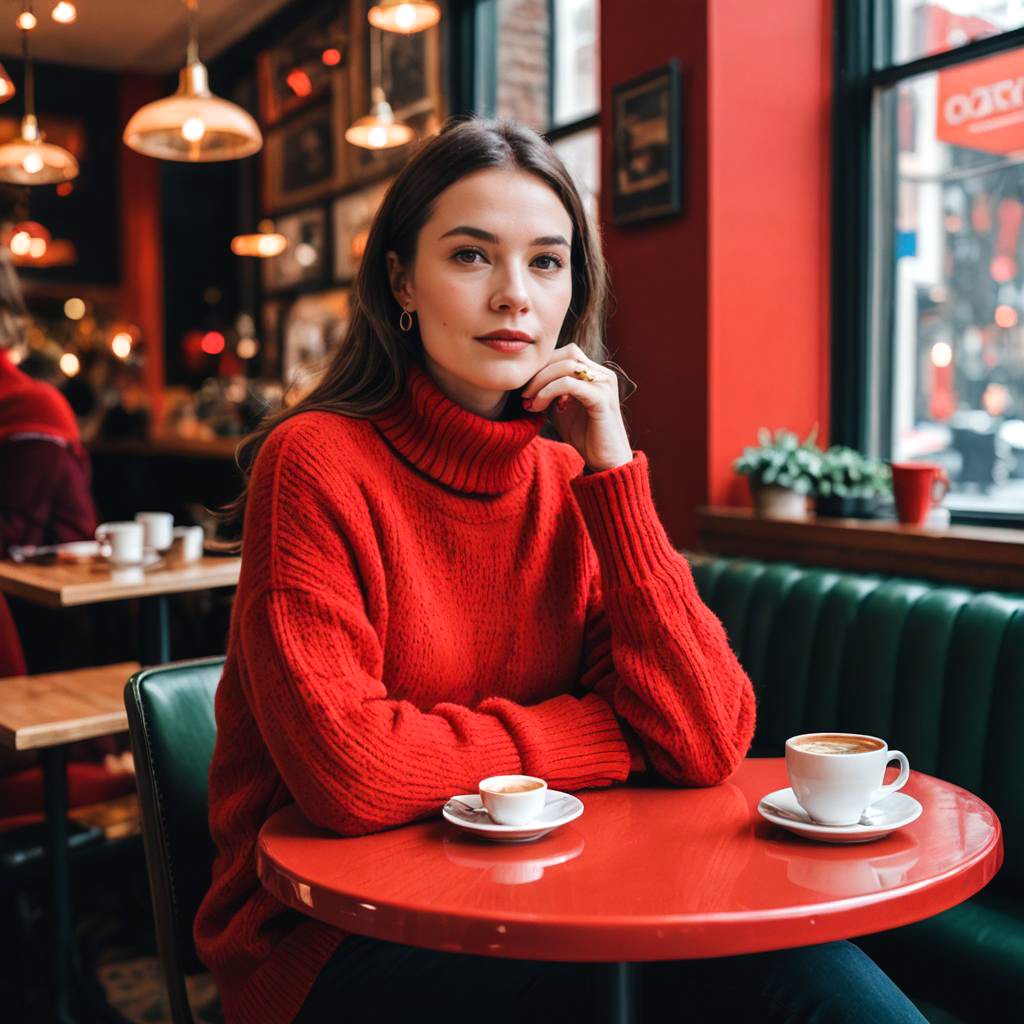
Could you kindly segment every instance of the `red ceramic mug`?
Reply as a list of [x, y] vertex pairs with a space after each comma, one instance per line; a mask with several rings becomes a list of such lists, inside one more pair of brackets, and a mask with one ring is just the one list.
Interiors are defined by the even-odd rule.
[[902, 524], [923, 525], [927, 518], [930, 508], [939, 504], [949, 490], [950, 482], [945, 470], [937, 464], [916, 463], [892, 463], [892, 483], [898, 518]]

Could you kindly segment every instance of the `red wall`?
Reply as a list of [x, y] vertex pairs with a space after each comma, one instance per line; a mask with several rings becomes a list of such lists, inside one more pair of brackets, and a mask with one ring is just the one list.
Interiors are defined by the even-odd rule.
[[[817, 421], [824, 439], [828, 409], [828, 168], [831, 29], [828, 0], [790, 0], [785, 4], [761, 4], [746, 0], [648, 0], [642, 7], [620, 0], [604, 0], [601, 9], [605, 239], [618, 308], [609, 328], [610, 346], [641, 387], [629, 405], [634, 445], [650, 455], [655, 495], [663, 520], [677, 544], [695, 544], [694, 508], [702, 504], [746, 501], [745, 489], [732, 473], [731, 462], [762, 426], [786, 426], [804, 433]], [[668, 60], [678, 56], [683, 70], [683, 216], [619, 229], [610, 224], [611, 86]]]

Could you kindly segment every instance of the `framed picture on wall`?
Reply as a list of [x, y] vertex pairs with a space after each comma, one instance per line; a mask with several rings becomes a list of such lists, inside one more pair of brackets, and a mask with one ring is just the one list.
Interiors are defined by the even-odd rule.
[[263, 203], [265, 212], [272, 213], [325, 197], [345, 186], [349, 179], [349, 166], [340, 123], [347, 109], [347, 88], [342, 76], [334, 76], [330, 94], [311, 107], [268, 132], [262, 156], [263, 182]]
[[333, 201], [331, 209], [334, 255], [333, 267], [335, 280], [351, 282], [358, 272], [372, 221], [381, 203], [390, 181], [384, 181], [338, 198]]
[[334, 9], [328, 8], [287, 35], [277, 44], [259, 54], [257, 61], [261, 120], [265, 126], [274, 125], [284, 117], [313, 103], [327, 94], [331, 87], [332, 77], [348, 73], [349, 41], [347, 17]]
[[[397, 120], [407, 123], [419, 139], [438, 132], [443, 119], [441, 75], [440, 30], [436, 27], [408, 35], [392, 32], [382, 32], [369, 25], [366, 14], [376, 0], [353, 0], [351, 5], [349, 78], [351, 103], [349, 123], [367, 114], [371, 104], [371, 66], [379, 67], [380, 84]], [[367, 181], [389, 175], [406, 160], [415, 143], [385, 151], [373, 151], [345, 143], [350, 158], [351, 181]]]
[[663, 66], [612, 88], [612, 168], [610, 178], [613, 221], [618, 225], [679, 214], [682, 204], [681, 157], [681, 76], [678, 62], [673, 59]]
[[284, 319], [283, 336], [283, 381], [286, 387], [306, 391], [322, 374], [334, 352], [344, 339], [350, 317], [350, 293], [348, 289], [337, 288], [326, 291], [302, 295], [290, 306]]
[[322, 205], [276, 218], [273, 229], [286, 237], [287, 246], [279, 255], [262, 260], [264, 289], [270, 292], [324, 280], [328, 261], [326, 212]]

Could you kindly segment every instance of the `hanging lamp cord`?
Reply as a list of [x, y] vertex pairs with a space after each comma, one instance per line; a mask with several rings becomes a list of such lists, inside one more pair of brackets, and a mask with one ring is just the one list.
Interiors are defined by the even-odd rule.
[[187, 64], [199, 63], [198, 24], [198, 0], [184, 0], [187, 10], [188, 35], [187, 58]]
[[[22, 29], [22, 54], [24, 66], [25, 88], [25, 116], [35, 116], [34, 103], [34, 81], [33, 66], [29, 51], [28, 36], [28, 30]], [[25, 11], [31, 11], [31, 2], [25, 4]]]

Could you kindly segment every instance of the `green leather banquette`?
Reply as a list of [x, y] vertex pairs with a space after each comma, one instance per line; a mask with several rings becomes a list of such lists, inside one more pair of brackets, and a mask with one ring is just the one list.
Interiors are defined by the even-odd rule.
[[781, 756], [786, 738], [802, 732], [831, 730], [877, 734], [908, 755], [912, 768], [958, 784], [981, 797], [995, 810], [1004, 828], [1005, 864], [992, 883], [969, 901], [933, 918], [909, 926], [856, 940], [910, 995], [937, 1009], [933, 1020], [995, 1022], [1024, 1020], [1024, 594], [983, 591], [914, 580], [736, 558], [690, 555], [699, 594], [720, 619], [758, 694], [758, 721], [752, 756]]

